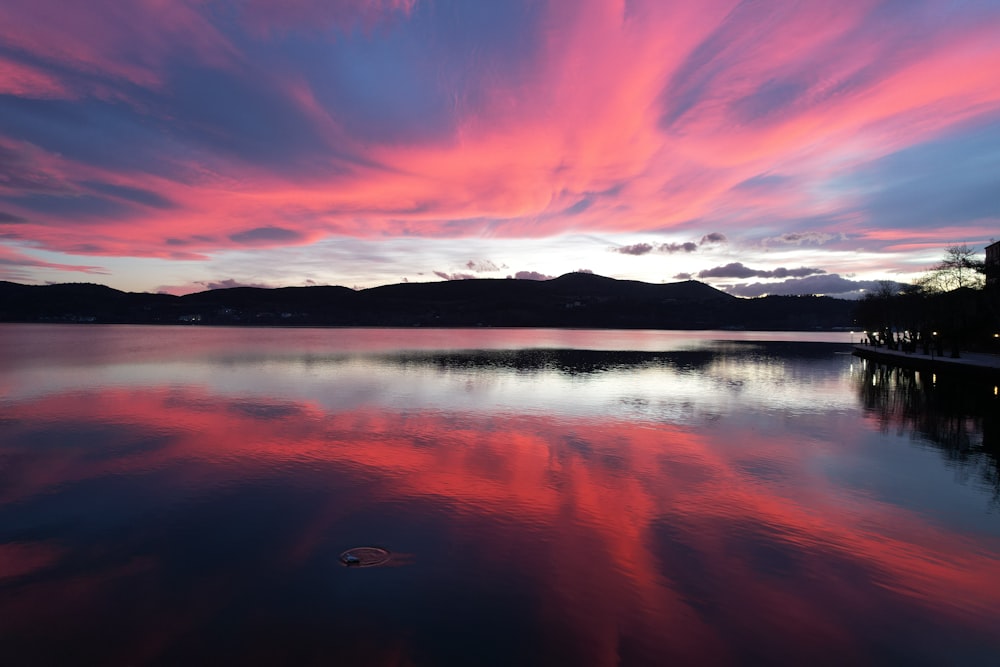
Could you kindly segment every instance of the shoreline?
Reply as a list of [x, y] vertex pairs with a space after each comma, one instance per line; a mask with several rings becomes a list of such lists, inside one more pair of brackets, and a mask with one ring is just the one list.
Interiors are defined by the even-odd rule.
[[1000, 355], [984, 353], [964, 352], [960, 358], [953, 358], [949, 356], [927, 355], [917, 352], [905, 352], [876, 347], [853, 344], [853, 354], [859, 358], [920, 371], [929, 371], [937, 373], [958, 373], [996, 380], [1000, 380]]

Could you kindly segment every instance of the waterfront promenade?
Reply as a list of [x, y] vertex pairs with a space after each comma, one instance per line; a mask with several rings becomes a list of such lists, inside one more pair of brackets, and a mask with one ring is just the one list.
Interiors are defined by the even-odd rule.
[[970, 375], [1000, 379], [1000, 355], [970, 352], [962, 352], [960, 358], [952, 358], [947, 353], [943, 356], [935, 354], [927, 355], [917, 352], [906, 352], [889, 349], [881, 346], [877, 347], [862, 345], [854, 345], [854, 354], [862, 358], [912, 369], [939, 373], [946, 372], [957, 372]]

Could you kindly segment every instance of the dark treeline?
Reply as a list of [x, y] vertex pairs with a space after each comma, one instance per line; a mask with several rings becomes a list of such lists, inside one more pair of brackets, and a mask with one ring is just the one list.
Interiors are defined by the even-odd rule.
[[858, 302], [857, 322], [869, 332], [869, 340], [893, 349], [930, 354], [958, 356], [962, 350], [997, 351], [998, 315], [996, 293], [968, 288], [961, 288], [950, 292], [940, 293], [913, 291], [905, 291], [895, 294], [874, 294]]
[[957, 356], [964, 350], [1000, 352], [1000, 290], [993, 286], [986, 287], [984, 263], [975, 259], [972, 250], [966, 246], [956, 246], [948, 249], [942, 262], [912, 284], [902, 286], [885, 280], [878, 290], [869, 293], [857, 304], [856, 319], [858, 325], [867, 331], [868, 342], [893, 349], [930, 354]]
[[415, 326], [448, 327], [483, 326], [682, 329], [741, 328], [767, 330], [809, 330], [852, 326], [855, 302], [816, 296], [773, 296], [754, 299], [740, 299], [696, 281], [656, 284], [613, 279], [590, 274], [576, 273], [545, 281], [490, 279], [425, 283], [405, 283], [360, 290], [334, 286], [267, 289], [246, 287], [212, 290], [183, 296], [123, 292], [99, 285], [79, 284], [32, 286], [0, 282], [0, 322], [83, 322], [106, 323], [321, 326]]

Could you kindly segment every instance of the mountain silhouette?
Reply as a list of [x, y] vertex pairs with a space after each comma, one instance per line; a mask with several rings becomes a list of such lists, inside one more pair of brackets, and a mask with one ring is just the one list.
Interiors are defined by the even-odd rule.
[[482, 326], [685, 329], [731, 328], [797, 330], [851, 325], [855, 302], [815, 296], [773, 296], [754, 299], [738, 298], [697, 281], [657, 284], [611, 278], [587, 273], [571, 273], [550, 280], [484, 279], [422, 283], [401, 283], [359, 290], [338, 286], [268, 288], [242, 287], [209, 290], [184, 296], [124, 292], [101, 285], [82, 283], [33, 286], [0, 281], [0, 322], [74, 322], [172, 324], [360, 326]]

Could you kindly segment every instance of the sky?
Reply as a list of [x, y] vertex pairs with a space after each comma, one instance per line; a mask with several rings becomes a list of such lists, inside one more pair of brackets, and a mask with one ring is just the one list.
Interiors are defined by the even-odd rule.
[[577, 271], [656, 283], [695, 279], [740, 296], [810, 293], [855, 297], [881, 280], [911, 281], [933, 265], [952, 244], [981, 248], [1000, 236], [1000, 0], [129, 0], [5, 0], [0, 5], [0, 279], [24, 283], [94, 282], [129, 291], [195, 292], [217, 287], [333, 284], [361, 288], [391, 283], [477, 278], [546, 278]]

